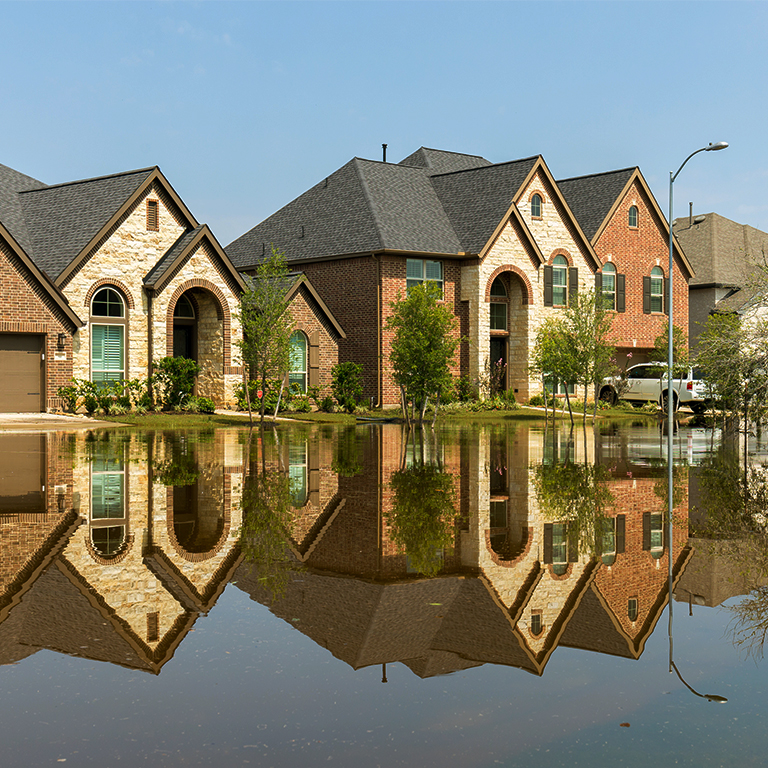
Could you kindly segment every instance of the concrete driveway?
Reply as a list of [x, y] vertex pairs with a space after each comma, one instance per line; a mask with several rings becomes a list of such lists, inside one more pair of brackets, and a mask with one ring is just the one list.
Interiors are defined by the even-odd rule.
[[33, 431], [57, 430], [89, 429], [116, 426], [112, 423], [101, 421], [84, 416], [46, 413], [0, 413], [0, 431], [35, 430]]

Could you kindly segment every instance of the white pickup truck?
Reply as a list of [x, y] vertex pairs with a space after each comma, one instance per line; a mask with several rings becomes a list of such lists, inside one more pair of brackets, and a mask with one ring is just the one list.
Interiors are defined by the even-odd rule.
[[[619, 377], [606, 378], [602, 383], [599, 398], [614, 405], [618, 399], [634, 402], [657, 402], [665, 411], [667, 396], [667, 377], [663, 370], [667, 367], [657, 363], [639, 363], [626, 370], [626, 383]], [[682, 405], [688, 405], [694, 413], [700, 414], [707, 410], [711, 397], [708, 386], [702, 378], [701, 371], [695, 367], [690, 367], [680, 379], [673, 379], [674, 402], [673, 407], [674, 412]]]

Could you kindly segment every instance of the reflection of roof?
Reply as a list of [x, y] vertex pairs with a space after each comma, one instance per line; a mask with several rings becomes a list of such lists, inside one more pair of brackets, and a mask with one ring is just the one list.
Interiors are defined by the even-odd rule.
[[516, 666], [535, 672], [535, 666], [522, 648], [505, 612], [495, 601], [482, 580], [475, 578], [451, 577], [383, 584], [345, 577], [307, 572], [293, 573], [283, 595], [274, 597], [264, 586], [257, 569], [243, 565], [237, 573], [237, 586], [257, 601], [269, 606], [271, 611], [354, 668], [401, 661], [421, 677], [447, 673], [486, 663]]

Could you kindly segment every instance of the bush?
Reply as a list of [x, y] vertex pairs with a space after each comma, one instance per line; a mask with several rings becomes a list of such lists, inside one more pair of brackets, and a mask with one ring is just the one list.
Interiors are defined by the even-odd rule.
[[74, 413], [77, 411], [79, 402], [81, 395], [80, 389], [76, 382], [71, 385], [59, 387], [57, 391], [58, 396], [64, 400], [65, 408], [68, 412]]
[[357, 405], [357, 401], [363, 394], [362, 377], [362, 365], [350, 362], [344, 362], [332, 367], [332, 392], [337, 403], [349, 413], [353, 413]]
[[200, 371], [200, 367], [194, 360], [178, 357], [165, 357], [153, 363], [153, 382], [155, 392], [164, 410], [174, 410], [179, 408], [192, 393], [196, 378]]
[[334, 403], [334, 399], [330, 395], [326, 395], [328, 396], [323, 397], [319, 405], [319, 410], [328, 413], [332, 413], [335, 408]]
[[456, 399], [460, 402], [465, 403], [476, 399], [476, 392], [471, 382], [467, 376], [463, 376], [455, 380], [454, 385], [454, 394]]
[[190, 396], [182, 406], [184, 411], [192, 413], [198, 413], [211, 414], [215, 412], [215, 405], [212, 399], [206, 397]]

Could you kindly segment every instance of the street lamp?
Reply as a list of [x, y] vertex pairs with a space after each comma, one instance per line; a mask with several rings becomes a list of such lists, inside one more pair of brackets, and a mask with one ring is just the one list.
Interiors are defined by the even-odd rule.
[[668, 436], [667, 448], [668, 490], [667, 508], [668, 518], [668, 553], [669, 611], [670, 674], [673, 670], [672, 651], [672, 629], [673, 539], [673, 438], [674, 414], [673, 371], [673, 335], [674, 321], [673, 292], [673, 184], [682, 169], [693, 156], [704, 151], [717, 151], [729, 147], [728, 143], [723, 141], [709, 144], [691, 153], [684, 161], [675, 173], [670, 172], [669, 193], [669, 250], [668, 273], [668, 345], [667, 396]]

